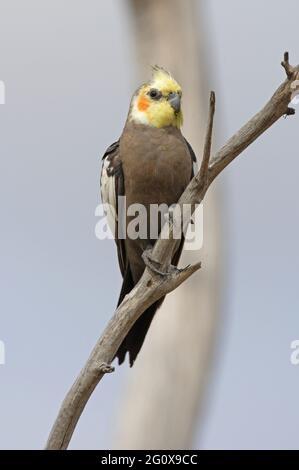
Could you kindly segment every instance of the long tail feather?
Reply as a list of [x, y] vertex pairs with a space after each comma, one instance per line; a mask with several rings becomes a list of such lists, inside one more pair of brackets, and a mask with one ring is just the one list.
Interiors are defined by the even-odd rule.
[[[119, 364], [123, 364], [127, 351], [129, 354], [130, 367], [132, 367], [137, 356], [143, 344], [146, 335], [152, 321], [155, 313], [164, 300], [164, 297], [149, 307], [139, 318], [135, 323], [121, 344], [115, 356], [118, 360]], [[122, 302], [123, 298], [131, 291], [134, 286], [134, 284], [130, 268], [127, 268], [124, 278], [121, 291], [118, 302], [118, 306]]]

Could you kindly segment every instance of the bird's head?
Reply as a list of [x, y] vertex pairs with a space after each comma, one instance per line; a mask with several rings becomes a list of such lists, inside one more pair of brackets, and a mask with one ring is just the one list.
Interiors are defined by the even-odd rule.
[[181, 103], [182, 91], [180, 86], [167, 71], [160, 67], [156, 66], [153, 69], [153, 75], [151, 80], [139, 88], [133, 97], [131, 104], [129, 115], [129, 120], [139, 124], [149, 125], [155, 127], [160, 128], [169, 126], [173, 126], [178, 128], [182, 125], [183, 119], [181, 108]]

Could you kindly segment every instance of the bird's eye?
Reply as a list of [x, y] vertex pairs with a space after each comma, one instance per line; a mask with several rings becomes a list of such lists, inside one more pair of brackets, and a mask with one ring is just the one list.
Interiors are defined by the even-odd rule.
[[160, 91], [156, 89], [151, 89], [149, 92], [149, 96], [154, 99], [157, 100], [161, 98], [161, 96], [162, 96]]

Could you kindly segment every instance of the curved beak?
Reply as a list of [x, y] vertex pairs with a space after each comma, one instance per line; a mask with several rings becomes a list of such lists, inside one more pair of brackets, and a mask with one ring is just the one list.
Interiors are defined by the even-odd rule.
[[177, 113], [180, 111], [181, 107], [181, 97], [178, 93], [172, 92], [174, 93], [170, 93], [168, 97], [168, 100], [170, 104], [176, 113]]

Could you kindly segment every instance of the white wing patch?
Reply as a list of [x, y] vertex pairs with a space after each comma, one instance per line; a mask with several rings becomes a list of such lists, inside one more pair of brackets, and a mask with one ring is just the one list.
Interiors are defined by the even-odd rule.
[[102, 170], [101, 175], [101, 194], [102, 202], [104, 205], [104, 210], [107, 219], [108, 225], [114, 237], [115, 237], [116, 226], [117, 218], [116, 202], [115, 179], [115, 175], [109, 175], [107, 170], [110, 164], [109, 159], [105, 158], [103, 162]]

